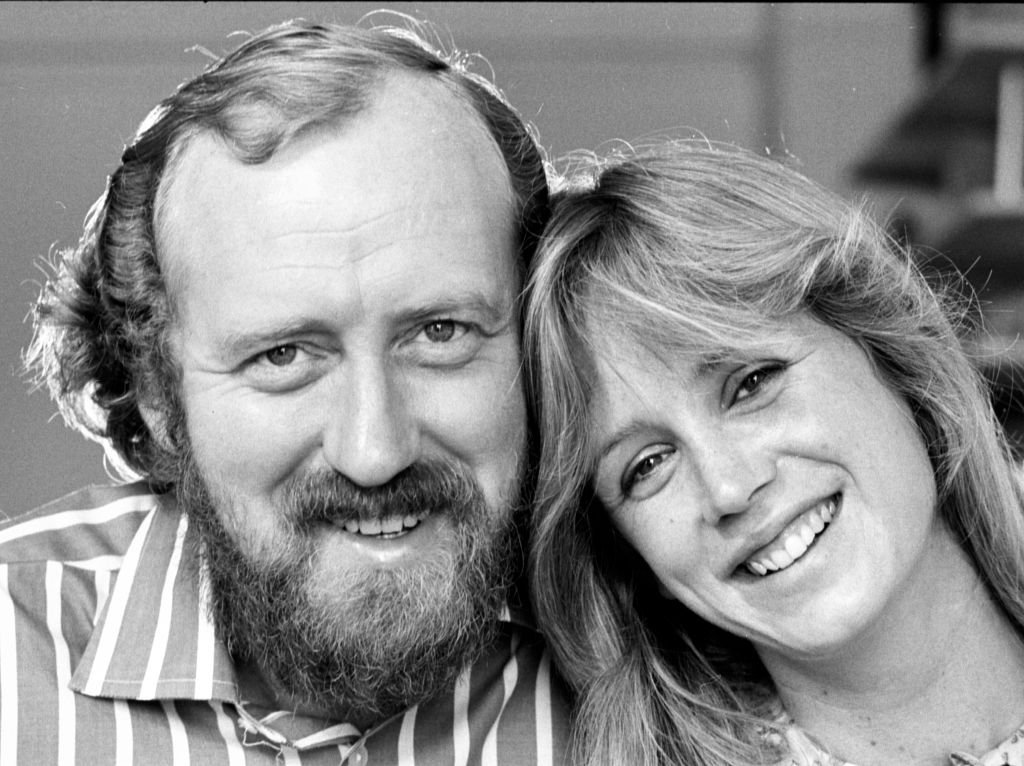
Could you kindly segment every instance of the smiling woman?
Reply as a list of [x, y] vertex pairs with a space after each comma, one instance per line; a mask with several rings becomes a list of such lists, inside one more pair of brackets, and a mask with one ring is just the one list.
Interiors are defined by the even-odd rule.
[[578, 693], [577, 744], [581, 762], [596, 764], [940, 764], [961, 763], [1024, 764], [1019, 726], [1024, 718], [1024, 517], [1020, 484], [982, 383], [957, 339], [968, 303], [925, 282], [910, 254], [899, 250], [865, 214], [779, 162], [730, 147], [681, 141], [597, 162], [573, 178], [560, 195], [530, 286], [525, 339], [542, 440], [531, 567], [535, 602], [560, 666]]
[[907, 406], [877, 378], [864, 352], [844, 335], [803, 315], [765, 327], [756, 357], [725, 362], [664, 360], [614, 335], [594, 337], [596, 370], [591, 432], [599, 455], [593, 478], [595, 495], [624, 539], [643, 556], [655, 578], [670, 594], [709, 622], [753, 641], [763, 655], [776, 652], [817, 657], [840, 652], [847, 642], [886, 624], [883, 615], [904, 591], [916, 593], [903, 615], [924, 624], [933, 603], [941, 603], [949, 583], [939, 573], [952, 562], [968, 567], [963, 557], [950, 556], [949, 529], [935, 522], [935, 482], [924, 443]]

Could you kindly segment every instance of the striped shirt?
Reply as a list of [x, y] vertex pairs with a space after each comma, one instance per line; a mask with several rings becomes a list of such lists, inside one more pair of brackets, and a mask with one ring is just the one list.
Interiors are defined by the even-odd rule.
[[141, 765], [148, 766], [202, 764], [305, 766], [312, 764], [394, 766], [562, 764], [567, 742], [567, 703], [540, 636], [523, 618], [506, 610], [497, 647], [461, 674], [454, 689], [363, 732], [349, 725], [275, 711], [248, 709], [239, 698], [235, 669], [225, 648], [215, 637], [204, 598], [183, 552], [190, 550], [190, 526], [168, 497], [150, 494], [143, 484], [87, 489], [0, 525], [0, 763], [4, 766]]

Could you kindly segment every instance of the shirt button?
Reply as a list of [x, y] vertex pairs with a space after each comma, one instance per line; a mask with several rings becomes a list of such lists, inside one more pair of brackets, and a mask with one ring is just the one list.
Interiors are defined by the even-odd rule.
[[367, 749], [363, 743], [359, 743], [355, 748], [349, 757], [349, 763], [352, 766], [367, 766], [369, 758]]

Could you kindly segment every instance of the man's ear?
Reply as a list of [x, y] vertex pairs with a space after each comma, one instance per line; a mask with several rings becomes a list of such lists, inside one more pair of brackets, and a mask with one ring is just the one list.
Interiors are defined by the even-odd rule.
[[139, 401], [138, 407], [142, 418], [153, 438], [160, 447], [167, 451], [173, 451], [174, 445], [169, 433], [168, 422], [168, 415], [163, 409], [153, 406], [152, 402], [148, 399]]

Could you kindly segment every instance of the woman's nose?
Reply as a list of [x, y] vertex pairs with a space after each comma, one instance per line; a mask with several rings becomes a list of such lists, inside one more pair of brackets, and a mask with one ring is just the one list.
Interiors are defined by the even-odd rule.
[[693, 460], [705, 498], [702, 514], [708, 523], [717, 524], [728, 516], [744, 512], [750, 507], [759, 489], [769, 483], [775, 477], [775, 461], [768, 451], [748, 435], [720, 431], [714, 435], [708, 436], [693, 452]]

